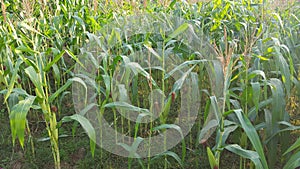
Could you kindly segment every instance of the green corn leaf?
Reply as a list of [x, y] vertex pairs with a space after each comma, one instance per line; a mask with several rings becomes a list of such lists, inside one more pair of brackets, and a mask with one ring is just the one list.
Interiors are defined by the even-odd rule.
[[54, 63], [52, 66], [53, 70], [53, 75], [54, 73], [55, 80], [58, 85], [60, 85], [61, 77], [60, 70], [58, 66], [56, 66], [58, 65]]
[[31, 65], [29, 68], [28, 66], [25, 70], [25, 72], [29, 77], [32, 82], [35, 86], [37, 90], [36, 91], [37, 96], [41, 98], [44, 98], [45, 96], [43, 88], [43, 83], [42, 85], [41, 79], [39, 75]]
[[10, 121], [12, 134], [13, 144], [15, 144], [15, 140], [17, 136], [22, 147], [24, 147], [24, 135], [26, 119], [27, 114], [33, 103], [36, 97], [31, 95], [20, 101], [18, 103], [12, 107], [10, 115]]
[[65, 84], [61, 87], [53, 94], [49, 97], [49, 103], [53, 102], [54, 99], [57, 98], [58, 95], [62, 92], [66, 90], [72, 83], [72, 82], [68, 80]]
[[284, 166], [283, 169], [295, 169], [300, 166], [300, 151], [292, 155], [288, 161]]
[[164, 40], [165, 43], [169, 41], [185, 31], [190, 25], [187, 23], [183, 23], [185, 24], [180, 25], [174, 32], [169, 35], [167, 39]]
[[207, 122], [205, 122], [205, 126], [202, 128], [198, 138], [198, 142], [202, 143], [207, 141], [207, 140], [212, 134], [215, 130], [219, 124], [219, 123], [216, 119], [212, 119]]
[[171, 107], [172, 101], [172, 96], [169, 96], [165, 102], [164, 104], [163, 111], [160, 117], [160, 122], [164, 124], [166, 120], [166, 118], [167, 118]]
[[77, 16], [72, 16], [78, 23], [79, 21], [79, 23], [82, 27], [83, 28], [83, 32], [85, 32], [86, 29], [84, 21], [79, 17]]
[[[225, 85], [227, 85], [229, 88], [228, 83], [230, 83], [230, 79], [227, 77], [228, 78], [226, 83], [225, 84], [225, 79], [221, 63], [217, 60], [212, 60], [212, 61], [205, 64], [208, 75], [210, 80], [212, 93], [216, 96], [216, 98], [224, 97], [223, 94]], [[228, 71], [230, 70], [229, 68]], [[230, 71], [229, 73], [231, 74]]]
[[285, 102], [284, 97], [285, 99], [285, 93], [284, 91], [282, 82], [278, 79], [274, 78], [271, 78], [270, 81], [273, 101], [272, 104], [272, 123], [274, 124], [279, 121], [281, 121], [284, 119], [285, 109]]
[[183, 140], [184, 137], [181, 129], [178, 125], [172, 124], [163, 124], [161, 125], [160, 125], [156, 127], [155, 127], [151, 130], [154, 131], [165, 129], [173, 129], [177, 130], [180, 134]]
[[11, 72], [13, 72], [12, 76], [10, 80], [10, 83], [9, 83], [7, 92], [4, 98], [4, 102], [8, 101], [7, 100], [7, 99], [11, 93], [14, 87], [14, 85], [17, 79], [17, 74], [19, 70], [20, 65], [24, 62], [19, 58], [16, 63], [16, 65], [13, 71]]
[[127, 95], [128, 92], [124, 84], [120, 84], [116, 85], [118, 86], [119, 93], [120, 95], [119, 96], [119, 100], [122, 102], [129, 102], [130, 99], [129, 98], [128, 93]]
[[54, 93], [49, 97], [49, 103], [53, 102], [55, 98], [57, 98], [59, 94], [65, 91], [73, 82], [77, 82], [81, 84], [85, 89], [85, 95], [86, 97], [87, 87], [84, 81], [81, 79], [77, 77], [76, 77], [69, 79], [67, 82]]
[[164, 156], [169, 156], [173, 158], [179, 163], [181, 167], [183, 167], [183, 163], [179, 156], [175, 153], [171, 151], [168, 151], [161, 153], [157, 155], [153, 158], [151, 160], [152, 163], [154, 160]]
[[19, 95], [16, 93], [11, 93], [8, 99], [7, 103], [10, 109], [13, 109], [11, 108], [19, 102]]
[[[15, 88], [11, 91], [14, 93], [15, 93], [19, 95], [26, 96], [26, 97], [30, 95], [23, 89], [19, 88]], [[5, 90], [1, 91], [0, 90], [0, 94], [3, 92], [4, 93], [8, 92], [6, 91], [8, 90]]]
[[20, 57], [23, 61], [24, 62], [28, 65], [34, 67], [35, 70], [38, 70], [38, 67], [35, 62], [30, 59], [26, 58], [21, 54], [20, 53]]
[[246, 150], [240, 147], [240, 146], [236, 144], [232, 144], [230, 145], [226, 145], [224, 148], [231, 152], [232, 152], [244, 158], [250, 159], [255, 165], [256, 169], [264, 169], [261, 162], [258, 154], [257, 153], [257, 152], [249, 150]]
[[200, 63], [204, 63], [208, 61], [204, 59], [202, 60], [194, 60], [186, 61], [177, 66], [172, 70], [168, 73], [166, 74], [164, 79], [168, 79], [170, 77], [176, 72], [182, 70], [184, 68], [188, 68], [189, 65], [195, 65]]
[[262, 77], [263, 77], [264, 80], [266, 80], [265, 73], [263, 71], [259, 70], [255, 70], [251, 72], [250, 72], [248, 76], [248, 80], [249, 80], [259, 75]]
[[155, 81], [151, 76], [150, 78], [150, 74], [143, 69], [137, 62], [128, 62], [130, 63], [126, 63], [125, 66], [131, 68], [131, 69], [134, 73], [135, 75], [139, 73], [148, 79], [152, 78], [151, 79], [151, 81], [153, 86], [157, 86], [156, 82]]
[[275, 56], [276, 61], [279, 65], [279, 70], [280, 68], [282, 80], [285, 86], [285, 88], [288, 94], [289, 95], [291, 87], [291, 76], [289, 66], [286, 61], [283, 55], [281, 54], [280, 49], [279, 47], [275, 46], [276, 58]]
[[295, 143], [288, 148], [289, 149], [285, 151], [283, 155], [283, 156], [296, 149], [300, 147], [300, 138], [298, 138]]
[[200, 132], [198, 139], [199, 142], [205, 142], [213, 133], [216, 129], [219, 124], [219, 123], [221, 116], [221, 112], [219, 107], [218, 104], [217, 100], [215, 96], [211, 96], [210, 99], [210, 111], [207, 117], [203, 127]]
[[215, 157], [212, 152], [210, 148], [208, 146], [207, 148], [207, 153], [209, 161], [211, 168], [212, 169], [219, 168], [219, 167], [215, 158]]
[[231, 133], [237, 129], [239, 127], [236, 125], [230, 125], [232, 126], [227, 126], [224, 128], [224, 132], [222, 138], [222, 145], [225, 145], [225, 143], [230, 134]]
[[205, 122], [208, 116], [210, 111], [211, 103], [210, 99], [207, 99], [206, 101], [204, 114], [204, 118]]
[[147, 113], [139, 113], [139, 114], [136, 120], [135, 129], [135, 133], [134, 138], [138, 138], [137, 137], [139, 126], [142, 121], [144, 117], [150, 116], [153, 114]]
[[94, 108], [99, 106], [98, 105], [94, 103], [92, 103], [88, 105], [84, 107], [85, 108], [79, 111], [81, 112], [77, 113], [83, 116], [85, 116], [87, 112], [88, 112]]
[[173, 129], [177, 130], [180, 133], [182, 141], [182, 161], [184, 161], [186, 154], [186, 145], [184, 140], [184, 136], [180, 127], [180, 126], [173, 124], [164, 124], [160, 125], [156, 127], [155, 127], [151, 130], [154, 131], [165, 129]]
[[[287, 131], [292, 131], [299, 130], [300, 128], [300, 126], [295, 126], [290, 123], [286, 121], [280, 121], [276, 123], [279, 125], [283, 125], [288, 127], [284, 128], [281, 127], [281, 129], [273, 130], [272, 136], [271, 134], [268, 138], [267, 136], [267, 138], [264, 142], [264, 143], [268, 143], [272, 138], [281, 133]], [[269, 112], [270, 115], [270, 111], [265, 110], [265, 111]], [[265, 117], [266, 119], [271, 117]], [[288, 136], [287, 138], [289, 138]]]
[[110, 87], [111, 83], [110, 78], [112, 78], [108, 75], [102, 75], [105, 86], [106, 91], [105, 94], [107, 98], [109, 97], [110, 89], [111, 85]]
[[46, 38], [48, 38], [42, 34], [34, 28], [30, 26], [24, 22], [20, 22], [22, 23], [19, 23], [19, 27], [20, 26], [30, 31], [40, 35]]
[[78, 63], [81, 67], [85, 68], [85, 67], [82, 63], [81, 61], [80, 63], [80, 61], [76, 55], [74, 54], [69, 50], [65, 50], [65, 51], [70, 57], [76, 61], [76, 63]]
[[18, 47], [15, 49], [15, 51], [17, 54], [21, 54], [22, 52], [26, 52], [33, 55], [37, 53], [39, 53], [33, 50], [29, 47], [24, 45], [22, 45]]
[[267, 153], [268, 153], [268, 157], [270, 158], [269, 162], [269, 166], [273, 169], [278, 158], [277, 154], [278, 150], [273, 148], [275, 146], [280, 142], [282, 150], [283, 151], [288, 148], [287, 141], [288, 139], [289, 141], [289, 135], [286, 135], [286, 133], [282, 133], [281, 135], [277, 135], [275, 134], [279, 132], [280, 129], [278, 123], [280, 121], [284, 121], [285, 119], [286, 114], [285, 107], [285, 99], [284, 101], [285, 95], [284, 88], [282, 83], [279, 79], [273, 78], [271, 78], [269, 82], [270, 82], [270, 85], [272, 93], [272, 107], [271, 112], [269, 116], [270, 119], [268, 125], [269, 126], [266, 131], [266, 136], [271, 138], [271, 136], [275, 135], [272, 139], [268, 140], [267, 148], [270, 149]]
[[181, 89], [184, 84], [184, 83], [186, 80], [186, 79], [191, 72], [195, 67], [197, 65], [192, 66], [187, 72], [185, 72], [181, 77], [181, 78], [176, 81], [173, 86], [172, 92], [176, 92]]
[[254, 148], [258, 154], [261, 160], [262, 165], [264, 169], [268, 169], [268, 165], [265, 157], [263, 147], [260, 141], [260, 139], [255, 129], [248, 118], [244, 114], [243, 115], [241, 110], [235, 110], [235, 113], [238, 118], [242, 128], [243, 128], [247, 135]]
[[137, 118], [136, 121], [136, 128], [134, 129], [138, 130], [138, 126], [142, 121], [143, 118], [148, 116], [152, 116], [153, 115], [149, 112], [150, 113], [142, 112], [144, 113], [140, 113]]
[[54, 64], [60, 60], [63, 55], [64, 55], [65, 51], [61, 51], [58, 55], [55, 56], [53, 60], [49, 63], [48, 63], [44, 69], [45, 72], [47, 72], [52, 66]]
[[111, 47], [117, 45], [118, 43], [121, 44], [122, 42], [120, 33], [118, 29], [116, 28], [114, 28], [111, 33], [111, 35], [110, 35], [107, 43], [109, 44], [107, 45]]
[[151, 46], [145, 45], [143, 46], [146, 47], [156, 58], [160, 61], [162, 61], [162, 59], [159, 55]]
[[113, 103], [109, 103], [104, 106], [104, 107], [109, 108], [120, 108], [126, 110], [138, 112], [142, 112], [146, 113], [151, 114], [148, 109], [145, 109], [137, 107], [127, 103], [128, 102], [111, 102]]
[[[259, 109], [260, 109], [267, 106], [271, 104], [273, 100], [271, 97], [270, 99], [264, 100], [260, 102], [259, 101], [258, 108]], [[248, 113], [249, 119], [255, 119], [256, 115], [257, 110], [256, 112], [257, 107], [255, 106], [249, 110]]]
[[252, 99], [256, 109], [255, 109], [256, 111], [256, 115], [258, 112], [259, 107], [260, 91], [261, 91], [260, 88], [260, 84], [257, 82], [253, 82], [255, 83], [251, 83], [252, 89], [252, 95], [253, 95]]
[[130, 146], [124, 143], [117, 143], [117, 145], [119, 145], [123, 147], [123, 148], [129, 152], [129, 157], [132, 158], [140, 158], [139, 154], [137, 152], [138, 147], [140, 144], [144, 139], [140, 137], [139, 137], [135, 138], [135, 139], [132, 145]]
[[83, 116], [78, 114], [75, 114], [71, 116], [67, 116], [63, 117], [61, 121], [64, 122], [68, 122], [74, 120], [80, 123], [83, 128], [86, 132], [90, 139], [90, 146], [92, 155], [94, 158], [94, 154], [96, 145], [96, 133], [94, 128], [88, 119]]
[[283, 24], [282, 20], [279, 14], [277, 13], [272, 13], [275, 17], [276, 15], [276, 17], [279, 22], [280, 26], [282, 30], [285, 30]]

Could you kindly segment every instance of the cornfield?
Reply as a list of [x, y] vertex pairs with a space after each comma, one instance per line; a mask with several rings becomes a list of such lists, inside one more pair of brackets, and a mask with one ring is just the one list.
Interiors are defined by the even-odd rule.
[[72, 168], [210, 168], [257, 168], [266, 169], [281, 168], [288, 169], [300, 167], [300, 111], [299, 107], [300, 85], [300, 1], [294, 0], [226, 0], [186, 1], [172, 0], [166, 1], [154, 0], [132, 1], [66, 0], [62, 1], [44, 0], [1, 0], [0, 33], [0, 168], [53, 168], [57, 169]]

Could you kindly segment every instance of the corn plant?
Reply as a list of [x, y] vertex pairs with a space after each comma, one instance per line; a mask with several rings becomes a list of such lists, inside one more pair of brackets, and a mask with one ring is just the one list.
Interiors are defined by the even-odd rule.
[[[1, 73], [1, 81], [6, 87], [2, 89], [1, 93], [4, 94], [4, 102], [6, 103], [10, 118], [10, 122], [13, 142], [18, 138], [21, 146], [24, 148], [25, 130], [30, 133], [29, 126], [26, 117], [31, 108], [41, 110], [51, 145], [55, 167], [60, 169], [60, 156], [58, 142], [59, 135], [58, 130], [58, 120], [59, 112], [54, 102], [58, 97], [62, 93], [71, 85], [73, 81], [79, 81], [80, 79], [73, 78], [66, 80], [60, 76], [61, 70], [58, 69], [58, 63], [67, 66], [64, 60], [66, 58], [64, 54], [68, 53], [70, 57], [76, 61], [76, 56], [72, 53], [76, 51], [82, 37], [75, 36], [77, 41], [73, 42], [73, 46], [69, 45], [70, 49], [63, 49], [63, 40], [59, 33], [53, 40], [51, 37], [50, 28], [44, 23], [52, 19], [52, 18], [43, 18], [42, 22], [36, 19], [30, 20], [28, 19], [16, 24], [13, 17], [8, 17], [5, 26], [1, 26], [2, 33], [8, 34], [1, 37], [9, 41], [1, 46], [1, 52], [6, 54], [1, 57], [2, 68]], [[95, 138], [93, 129], [88, 121], [84, 118], [80, 116], [75, 115], [63, 118], [62, 122], [75, 120], [82, 124], [89, 134], [91, 138]], [[84, 30], [84, 24], [78, 16], [77, 19], [70, 22], [74, 26], [81, 21]], [[54, 91], [52, 87], [51, 73], [53, 73], [56, 85]], [[57, 22], [54, 22], [54, 28], [59, 27], [59, 18], [53, 18]], [[32, 8], [35, 13], [34, 5], [26, 4], [28, 8]], [[81, 31], [76, 29], [70, 32], [75, 34]], [[47, 43], [54, 41], [53, 47]], [[93, 144], [91, 144], [92, 152], [94, 151]], [[22, 84], [28, 84], [29, 88]], [[57, 13], [61, 12], [58, 8]], [[60, 82], [65, 83], [61, 86]], [[95, 139], [90, 142], [95, 142]], [[34, 147], [32, 142], [32, 149]]]
[[[299, 128], [290, 126], [288, 114], [285, 110], [285, 102], [281, 100], [286, 94], [289, 95], [294, 71], [294, 65], [286, 46], [276, 37], [269, 38], [272, 27], [268, 28], [262, 31], [262, 26], [258, 25], [256, 29], [250, 26], [244, 27], [252, 29], [245, 29], [245, 33], [237, 39], [243, 39], [244, 44], [238, 44], [233, 52], [244, 51], [239, 55], [235, 55], [236, 59], [230, 62], [237, 66], [228, 67], [229, 72], [227, 72], [230, 76], [224, 86], [230, 84], [233, 86], [238, 85], [238, 87], [227, 88], [226, 91], [229, 91], [228, 95], [224, 95], [224, 101], [228, 111], [221, 111], [222, 116], [228, 117], [227, 126], [223, 129], [222, 118], [219, 123], [219, 129], [217, 133], [217, 137], [219, 141], [216, 142], [215, 155], [208, 147], [208, 154], [210, 161], [211, 167], [219, 167], [219, 152], [224, 148], [241, 156], [240, 168], [246, 168], [245, 162], [242, 158], [247, 158], [251, 160], [257, 168], [274, 168], [275, 164], [277, 160], [276, 155], [278, 149], [276, 147], [279, 141], [282, 146], [282, 151], [287, 150], [288, 137], [287, 133], [282, 132]], [[229, 133], [236, 132], [237, 126], [233, 124], [235, 123], [243, 129], [244, 133], [240, 133], [241, 136], [239, 145], [226, 145], [222, 139], [227, 139]], [[233, 44], [240, 41], [234, 39], [234, 36], [228, 37], [226, 30], [222, 41], [218, 42], [225, 44], [225, 48], [221, 48], [220, 53], [225, 50], [225, 56], [231, 56], [231, 53], [228, 54], [227, 39]], [[249, 139], [256, 152], [243, 149], [240, 146], [247, 148]], [[261, 139], [255, 130], [262, 129], [265, 131], [263, 138]], [[282, 21], [279, 15], [273, 14], [279, 22], [279, 25], [282, 25]], [[220, 111], [216, 102], [212, 102], [211, 104], [215, 103], [214, 107], [214, 111]], [[200, 133], [200, 143], [205, 142], [205, 137]], [[262, 145], [266, 145], [269, 151], [266, 154]], [[259, 109], [264, 108], [264, 116], [261, 116]], [[279, 77], [272, 74], [265, 74], [265, 72], [275, 72]], [[228, 25], [222, 19], [220, 23], [224, 22], [225, 27], [228, 28]], [[209, 131], [205, 127], [202, 133]], [[269, 89], [273, 95], [267, 94]], [[268, 39], [261, 40], [265, 35]], [[289, 126], [284, 129], [283, 124]], [[240, 78], [239, 83], [234, 81]], [[268, 105], [272, 106], [270, 111]], [[212, 31], [217, 27], [212, 27]], [[212, 119], [208, 119], [209, 123]], [[275, 58], [269, 59], [273, 56]], [[228, 2], [224, 4], [228, 5]], [[284, 36], [284, 34], [278, 34]], [[252, 66], [250, 63], [254, 63]], [[255, 127], [253, 124], [257, 124]]]

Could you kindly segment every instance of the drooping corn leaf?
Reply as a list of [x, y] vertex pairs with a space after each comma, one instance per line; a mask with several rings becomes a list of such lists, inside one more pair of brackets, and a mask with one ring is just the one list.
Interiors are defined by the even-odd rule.
[[13, 144], [15, 144], [15, 140], [17, 136], [22, 147], [24, 147], [24, 134], [25, 130], [26, 118], [27, 114], [33, 103], [36, 97], [34, 96], [29, 95], [23, 100], [19, 101], [19, 103], [18, 103], [12, 107], [10, 115], [10, 122], [12, 134]]
[[259, 169], [264, 169], [260, 160], [258, 153], [254, 151], [248, 150], [243, 149], [243, 148], [236, 144], [232, 144], [230, 145], [226, 145], [224, 148], [244, 158], [250, 159], [255, 165], [256, 168]]
[[155, 162], [153, 161], [161, 157], [165, 156], [169, 156], [173, 158], [179, 163], [181, 167], [183, 167], [183, 163], [179, 156], [174, 152], [170, 151], [165, 151], [167, 152], [160, 153], [160, 154], [155, 156], [155, 157], [151, 159], [151, 162]]
[[[264, 141], [264, 143], [268, 143], [273, 137], [283, 132], [289, 131], [293, 131], [298, 130], [300, 129], [300, 126], [295, 126], [288, 122], [284, 121], [280, 121], [276, 123], [279, 125], [283, 125], [288, 127], [285, 128], [281, 127], [281, 128], [277, 130], [270, 136]], [[269, 112], [266, 110], [265, 110], [265, 111]], [[269, 113], [270, 115], [270, 112]], [[288, 138], [289, 140], [289, 137]]]
[[94, 158], [94, 154], [96, 145], [96, 133], [94, 128], [88, 119], [83, 116], [79, 114], [75, 114], [71, 116], [67, 116], [63, 117], [61, 121], [64, 122], [68, 122], [74, 120], [80, 123], [82, 127], [86, 132], [90, 139], [90, 146], [92, 155]]
[[184, 136], [181, 128], [180, 127], [180, 126], [173, 124], [163, 124], [161, 125], [160, 125], [156, 127], [155, 127], [151, 130], [154, 131], [165, 129], [173, 129], [177, 130], [180, 134], [182, 141], [182, 161], [184, 161], [186, 154], [186, 145], [184, 140]]
[[36, 89], [36, 95], [41, 98], [44, 98], [45, 96], [45, 94], [43, 88], [43, 84], [41, 78], [34, 68], [32, 66], [25, 68], [25, 72], [28, 76], [34, 85], [35, 85]]
[[219, 123], [221, 116], [221, 112], [219, 107], [218, 104], [217, 100], [215, 96], [211, 96], [210, 99], [210, 111], [202, 129], [201, 130], [199, 134], [198, 141], [198, 142], [203, 143], [201, 142], [206, 142], [206, 141], [213, 133], [219, 124]]

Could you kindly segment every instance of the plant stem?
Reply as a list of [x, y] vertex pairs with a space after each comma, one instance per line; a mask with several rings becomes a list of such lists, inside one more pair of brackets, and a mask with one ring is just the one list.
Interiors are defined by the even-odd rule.
[[221, 113], [221, 117], [219, 126], [220, 128], [220, 134], [217, 146], [216, 155], [216, 160], [219, 167], [220, 162], [220, 158], [222, 149], [222, 141], [224, 133], [224, 129], [225, 123], [224, 125], [225, 119], [225, 115], [224, 117], [226, 103], [227, 95], [227, 90], [229, 87], [230, 77], [229, 72], [231, 68], [230, 63], [228, 65], [224, 65], [226, 66], [226, 69], [222, 69], [227, 71], [224, 71], [224, 82], [223, 95], [222, 108]]

